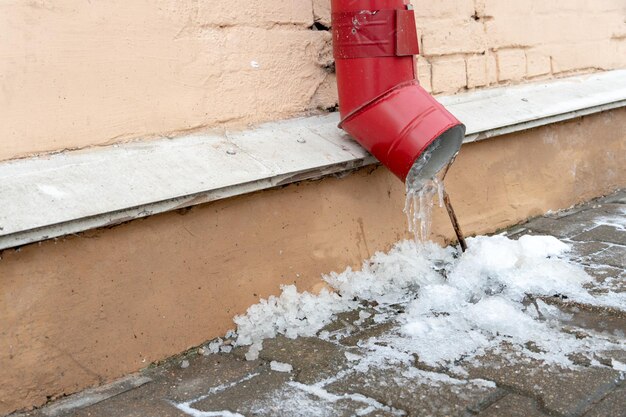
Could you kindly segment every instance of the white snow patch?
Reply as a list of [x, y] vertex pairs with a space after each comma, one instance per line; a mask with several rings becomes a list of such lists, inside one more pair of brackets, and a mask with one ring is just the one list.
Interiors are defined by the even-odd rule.
[[600, 217], [594, 220], [595, 224], [599, 226], [603, 225], [612, 227], [620, 231], [626, 231], [626, 209], [620, 207], [621, 216], [606, 216]]
[[276, 361], [272, 361], [271, 360], [270, 365], [271, 370], [278, 372], [289, 373], [293, 372], [293, 366], [289, 364]]
[[251, 344], [251, 345], [248, 351], [245, 355], [246, 360], [250, 361], [258, 359], [260, 351], [262, 350], [262, 340], [258, 340]]
[[220, 338], [217, 339], [213, 341], [208, 344], [208, 351], [213, 354], [215, 354], [219, 352], [223, 342], [224, 341]]
[[614, 369], [621, 372], [626, 372], [626, 364], [623, 363], [614, 359], [612, 359], [612, 365], [613, 369]]
[[244, 415], [226, 410], [214, 411], [203, 411], [196, 409], [185, 403], [180, 404], [176, 404], [176, 408], [188, 415], [194, 417], [245, 417]]
[[345, 356], [347, 360], [352, 361], [357, 361], [361, 359], [362, 357], [362, 356], [354, 354], [350, 352], [344, 352], [344, 356]]
[[[392, 408], [383, 404], [372, 398], [357, 393], [341, 394], [340, 395], [329, 392], [319, 385], [308, 385], [293, 381], [289, 381], [288, 385], [298, 389], [329, 403], [335, 403], [342, 400], [350, 400], [365, 404], [367, 407], [356, 412], [356, 415], [366, 415], [376, 410], [380, 410], [390, 412], [391, 414], [401, 416], [406, 414], [406, 412]], [[314, 413], [307, 415], [316, 415]]]
[[237, 332], [238, 336], [236, 341], [238, 345], [251, 345], [264, 339], [274, 337], [280, 333], [290, 338], [295, 338], [299, 336], [313, 336], [316, 332], [329, 323], [335, 313], [346, 311], [357, 306], [356, 302], [324, 289], [317, 295], [311, 294], [307, 292], [299, 293], [294, 285], [282, 286], [282, 293], [279, 297], [271, 296], [266, 300], [262, 300], [248, 309], [246, 315], [237, 316], [234, 320], [238, 327]]
[[[482, 236], [468, 239], [469, 250], [461, 254], [451, 247], [442, 248], [432, 243], [418, 244], [412, 241], [399, 242], [389, 253], [377, 253], [357, 271], [350, 269], [324, 277], [337, 293], [323, 291], [318, 295], [297, 292], [295, 286], [285, 286], [280, 297], [271, 297], [249, 308], [245, 315], [236, 317], [238, 345], [251, 345], [248, 358], [257, 358], [263, 339], [283, 335], [292, 338], [299, 336], [314, 336], [339, 313], [354, 309], [362, 304], [375, 305], [374, 323], [393, 320], [397, 327], [381, 336], [359, 342], [364, 354], [359, 360], [353, 361], [355, 370], [365, 371], [372, 366], [412, 366], [415, 356], [423, 363], [432, 366], [445, 366], [462, 376], [464, 370], [454, 364], [462, 359], [471, 360], [488, 351], [498, 351], [504, 341], [515, 352], [549, 363], [566, 367], [573, 366], [568, 356], [576, 352], [589, 355], [608, 349], [624, 349], [626, 341], [617, 341], [601, 334], [582, 339], [561, 330], [561, 322], [569, 317], [557, 308], [534, 298], [539, 297], [566, 296], [569, 300], [598, 306], [607, 305], [626, 311], [625, 295], [611, 292], [597, 296], [592, 295], [584, 286], [593, 280], [583, 269], [563, 258], [571, 247], [551, 236], [524, 236], [515, 241], [501, 235], [488, 237]], [[371, 313], [363, 312], [355, 324], [361, 324]], [[338, 335], [324, 331], [320, 334], [327, 340]], [[400, 304], [405, 311], [397, 315], [392, 308]]]
[[358, 314], [359, 314], [359, 319], [355, 321], [354, 322], [353, 324], [357, 326], [358, 326], [364, 323], [364, 322], [367, 318], [371, 317], [371, 313], [369, 313], [363, 310], [360, 310]]
[[172, 405], [184, 413], [193, 417], [246, 417], [238, 413], [226, 410], [210, 411], [203, 411], [193, 408], [193, 404], [201, 401], [213, 394], [223, 391], [241, 383], [249, 380], [260, 374], [256, 373], [251, 373], [236, 381], [211, 388], [207, 393], [192, 400], [180, 403], [171, 402]]

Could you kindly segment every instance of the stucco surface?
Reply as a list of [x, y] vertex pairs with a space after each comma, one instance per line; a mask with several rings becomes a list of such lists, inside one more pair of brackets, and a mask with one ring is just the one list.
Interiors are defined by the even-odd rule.
[[[279, 292], [279, 284], [296, 283], [300, 289], [320, 288], [320, 274], [360, 265], [362, 260], [406, 236], [403, 185], [383, 168], [364, 169], [342, 178], [329, 178], [207, 204], [188, 210], [149, 217], [111, 228], [3, 252], [0, 262], [0, 392], [0, 415], [16, 409], [45, 403], [47, 399], [96, 385], [144, 367], [218, 335], [232, 327], [232, 317], [260, 298]], [[465, 145], [446, 182], [463, 229], [469, 234], [490, 232], [551, 210], [558, 210], [626, 186], [626, 169], [622, 157], [626, 153], [626, 108], [555, 125]], [[433, 237], [440, 241], [452, 238], [452, 231], [442, 209], [435, 212]]]
[[106, 144], [135, 138], [228, 124], [245, 127], [247, 123], [278, 118], [305, 111], [328, 74], [325, 68], [331, 58], [329, 32], [308, 30], [313, 21], [312, 4], [306, 0], [268, 1], [254, 2], [171, 0], [148, 1], [144, 0], [93, 2], [70, 0], [6, 1], [0, 5], [0, 133], [3, 145], [0, 149], [0, 160], [29, 153]]
[[[7, 0], [0, 5], [0, 160], [65, 149], [79, 148], [203, 129], [238, 129], [253, 124], [331, 108], [337, 105], [331, 48], [329, 0], [262, 0], [251, 2], [224, 0], [112, 0], [108, 2], [68, 0]], [[626, 3], [622, 0], [569, 0], [559, 1], [529, 0], [442, 0], [417, 3], [416, 18], [422, 55], [418, 59], [419, 80], [430, 91], [448, 94], [463, 90], [608, 69], [626, 67]]]

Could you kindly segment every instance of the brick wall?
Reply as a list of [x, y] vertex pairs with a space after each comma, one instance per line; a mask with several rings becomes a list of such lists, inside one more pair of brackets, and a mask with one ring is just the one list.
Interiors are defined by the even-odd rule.
[[435, 93], [453, 93], [461, 90], [583, 73], [626, 67], [626, 3], [622, 0], [437, 0], [437, 1], [414, 1], [422, 54], [418, 60], [421, 83]]
[[[330, 109], [337, 105], [332, 60], [329, 0], [111, 0], [103, 3], [71, 0], [0, 1], [0, 138], [0, 160], [68, 148], [78, 148], [214, 128], [243, 128], [261, 122]], [[422, 55], [418, 59], [419, 78], [425, 87], [435, 93], [450, 93], [477, 88], [622, 67], [626, 67], [626, 2], [622, 0], [433, 0], [415, 2]]]

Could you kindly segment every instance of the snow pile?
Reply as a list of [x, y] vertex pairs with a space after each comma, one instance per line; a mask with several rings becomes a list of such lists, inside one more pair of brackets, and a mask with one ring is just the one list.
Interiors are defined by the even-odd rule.
[[469, 249], [451, 269], [448, 275], [447, 285], [458, 290], [466, 302], [477, 301], [488, 295], [500, 293], [507, 299], [520, 302], [528, 294], [539, 296], [552, 296], [556, 293], [577, 298], [580, 302], [593, 299], [581, 286], [592, 279], [582, 269], [555, 257], [569, 251], [570, 247], [552, 236], [530, 236], [526, 235], [516, 241], [500, 236], [469, 238], [468, 243]]
[[306, 292], [300, 294], [294, 285], [282, 286], [282, 294], [278, 297], [272, 296], [249, 308], [246, 315], [235, 317], [234, 321], [237, 325], [237, 345], [252, 345], [246, 357], [249, 361], [258, 358], [258, 353], [262, 348], [262, 340], [281, 334], [293, 339], [299, 336], [314, 336], [316, 332], [330, 322], [333, 316], [337, 313], [355, 308], [358, 303], [324, 289], [317, 295]]
[[[338, 313], [354, 309], [363, 304], [374, 306], [373, 323], [394, 320], [395, 328], [382, 336], [362, 341], [359, 346], [366, 352], [361, 358], [355, 358], [355, 368], [364, 370], [368, 367], [402, 363], [411, 366], [416, 355], [420, 362], [432, 366], [447, 366], [451, 368], [461, 359], [470, 360], [490, 350], [509, 349], [548, 363], [571, 366], [570, 356], [575, 352], [590, 354], [613, 348], [624, 348], [624, 343], [611, 341], [609, 337], [580, 338], [560, 330], [568, 317], [559, 310], [534, 297], [559, 295], [574, 301], [599, 305], [608, 300], [626, 310], [624, 299], [609, 293], [596, 298], [583, 287], [592, 280], [581, 268], [568, 262], [562, 257], [569, 249], [568, 245], [550, 236], [525, 236], [516, 241], [502, 236], [468, 238], [469, 251], [461, 255], [453, 248], [443, 248], [431, 243], [420, 244], [410, 241], [399, 242], [388, 254], [378, 253], [365, 262], [361, 271], [347, 270], [340, 274], [331, 274], [324, 278], [337, 292], [322, 291], [319, 295], [297, 292], [294, 286], [285, 286], [281, 297], [271, 297], [249, 308], [246, 315], [236, 317], [238, 345], [252, 345], [248, 357], [254, 360], [262, 346], [262, 340], [281, 334], [291, 338], [316, 335]], [[370, 317], [370, 313], [359, 314], [358, 325]], [[403, 313], [391, 313], [392, 307], [402, 307]]]
[[437, 283], [442, 283], [444, 279], [441, 273], [445, 265], [454, 261], [455, 250], [451, 247], [444, 249], [431, 242], [426, 243], [417, 247], [413, 241], [401, 241], [387, 254], [378, 252], [369, 260], [364, 262], [361, 271], [354, 271], [350, 268], [340, 274], [332, 273], [324, 278], [342, 297], [350, 299], [357, 298], [364, 301], [374, 301], [378, 304], [389, 305], [410, 301], [422, 286]]

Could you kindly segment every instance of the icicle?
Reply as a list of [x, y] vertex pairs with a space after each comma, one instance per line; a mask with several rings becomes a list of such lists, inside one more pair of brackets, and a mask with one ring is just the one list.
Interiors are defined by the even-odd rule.
[[433, 180], [436, 185], [437, 189], [437, 193], [439, 202], [439, 207], [443, 207], [444, 205], [444, 185], [442, 180], [437, 176]]
[[407, 217], [409, 231], [414, 234], [416, 243], [424, 242], [428, 239], [430, 232], [432, 220], [432, 214], [434, 203], [434, 196], [438, 194], [440, 205], [443, 205], [443, 183], [437, 179], [432, 179], [418, 183], [420, 188], [413, 188], [411, 184], [407, 183], [406, 195], [406, 199], [404, 211]]

